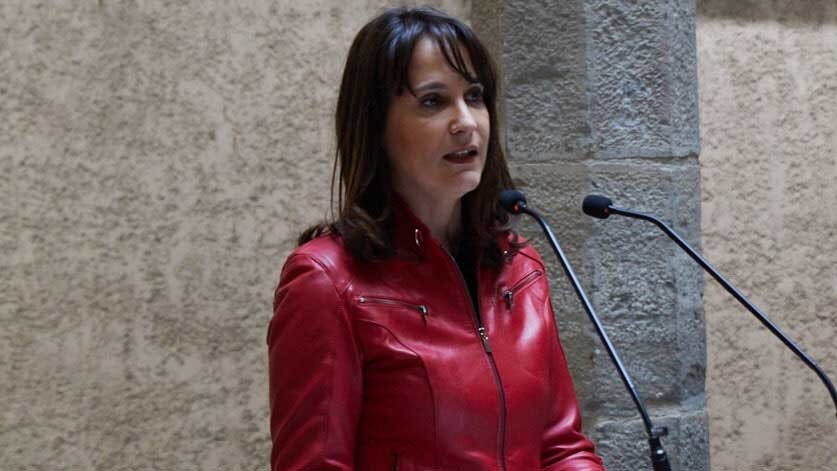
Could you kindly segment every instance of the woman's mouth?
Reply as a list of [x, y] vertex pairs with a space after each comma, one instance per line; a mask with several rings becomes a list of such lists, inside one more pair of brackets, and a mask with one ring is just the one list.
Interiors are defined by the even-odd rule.
[[474, 146], [470, 148], [464, 149], [457, 151], [449, 153], [443, 156], [444, 160], [454, 163], [459, 163], [459, 164], [472, 162], [477, 158], [478, 152]]

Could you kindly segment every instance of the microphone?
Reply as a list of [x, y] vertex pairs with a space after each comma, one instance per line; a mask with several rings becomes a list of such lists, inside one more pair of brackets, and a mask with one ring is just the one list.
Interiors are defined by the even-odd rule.
[[608, 218], [610, 214], [609, 209], [613, 202], [608, 197], [597, 195], [589, 195], [583, 199], [582, 209], [584, 213], [597, 218], [604, 219]]
[[505, 190], [500, 193], [499, 200], [500, 204], [503, 209], [512, 214], [519, 215], [522, 211], [522, 209], [526, 207], [526, 199], [524, 194], [517, 190]]
[[505, 210], [512, 214], [527, 214], [533, 217], [539, 224], [545, 233], [553, 249], [595, 328], [619, 374], [622, 381], [628, 391], [640, 414], [649, 438], [649, 444], [651, 451], [651, 460], [654, 471], [672, 471], [667, 456], [661, 441], [661, 437], [667, 435], [668, 431], [665, 427], [657, 427], [653, 425], [644, 403], [640, 397], [631, 379], [625, 369], [612, 343], [606, 333], [596, 313], [548, 224], [537, 212], [529, 208], [524, 194], [517, 190], [504, 190], [499, 197], [499, 203]]
[[583, 199], [582, 212], [594, 217], [604, 219], [613, 214], [649, 221], [656, 225], [696, 262], [730, 293], [735, 299], [752, 313], [767, 329], [777, 337], [809, 367], [814, 371], [827, 388], [837, 411], [837, 391], [831, 381], [822, 368], [773, 323], [768, 319], [766, 315], [751, 302], [716, 270], [712, 265], [697, 252], [680, 236], [656, 217], [622, 208], [614, 207], [612, 202], [609, 198], [599, 195], [589, 195]]

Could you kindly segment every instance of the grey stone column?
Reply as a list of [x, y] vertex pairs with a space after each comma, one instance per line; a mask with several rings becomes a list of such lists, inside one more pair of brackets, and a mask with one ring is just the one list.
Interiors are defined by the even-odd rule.
[[[581, 198], [588, 193], [608, 194], [618, 205], [658, 214], [697, 247], [700, 237], [699, 145], [695, 35], [695, 5], [693, 0], [541, 0], [488, 0], [473, 3], [472, 24], [491, 47], [503, 73], [505, 140], [516, 183], [552, 222], [558, 236], [657, 425], [667, 426], [671, 434], [663, 440], [674, 470], [699, 471], [710, 469], [704, 380], [706, 363], [701, 271], [651, 224], [616, 217], [603, 221], [589, 219], [580, 212]], [[639, 415], [562, 271], [535, 225], [524, 221], [521, 232], [537, 246], [549, 266], [556, 315], [584, 417], [586, 432], [594, 439], [609, 471], [650, 469], [646, 437]]]

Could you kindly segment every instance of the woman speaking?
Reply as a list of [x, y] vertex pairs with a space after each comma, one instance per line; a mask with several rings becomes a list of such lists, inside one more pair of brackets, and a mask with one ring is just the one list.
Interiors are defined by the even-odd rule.
[[335, 220], [309, 228], [300, 236], [300, 245], [286, 260], [274, 298], [274, 314], [268, 330], [272, 451], [272, 470], [502, 470], [599, 471], [603, 468], [591, 442], [582, 435], [577, 403], [553, 317], [544, 265], [536, 251], [520, 239], [497, 201], [500, 191], [513, 187], [498, 134], [496, 71], [486, 50], [469, 27], [436, 9], [398, 9], [386, 11], [361, 28], [348, 53], [336, 110], [337, 153], [333, 178], [339, 181]]

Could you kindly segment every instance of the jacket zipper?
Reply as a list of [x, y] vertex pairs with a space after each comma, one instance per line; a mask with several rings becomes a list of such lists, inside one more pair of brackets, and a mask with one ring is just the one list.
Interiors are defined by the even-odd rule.
[[394, 453], [394, 458], [393, 462], [392, 471], [398, 471], [399, 469], [399, 458], [397, 453]]
[[514, 303], [514, 297], [516, 293], [533, 283], [536, 279], [542, 275], [541, 270], [535, 270], [524, 277], [504, 292], [503, 297], [505, 298], [508, 309], [511, 310]]
[[422, 319], [426, 324], [429, 311], [426, 305], [409, 303], [404, 301], [386, 298], [365, 296], [359, 296], [357, 301], [361, 304], [375, 304], [402, 307], [415, 311], [422, 315]]
[[[506, 470], [505, 455], [505, 436], [506, 410], [506, 404], [504, 391], [499, 373], [490, 345], [486, 330], [482, 323], [481, 316], [473, 309], [473, 302], [467, 284], [461, 271], [460, 271], [455, 259], [446, 248], [439, 246], [448, 256], [453, 265], [454, 270], [458, 273], [460, 280], [468, 301], [469, 308], [476, 322], [478, 336], [481, 341], [492, 371], [498, 393], [500, 406], [500, 421], [498, 433], [498, 450], [499, 466], [501, 471]], [[477, 287], [479, 287], [479, 273], [477, 270]]]

